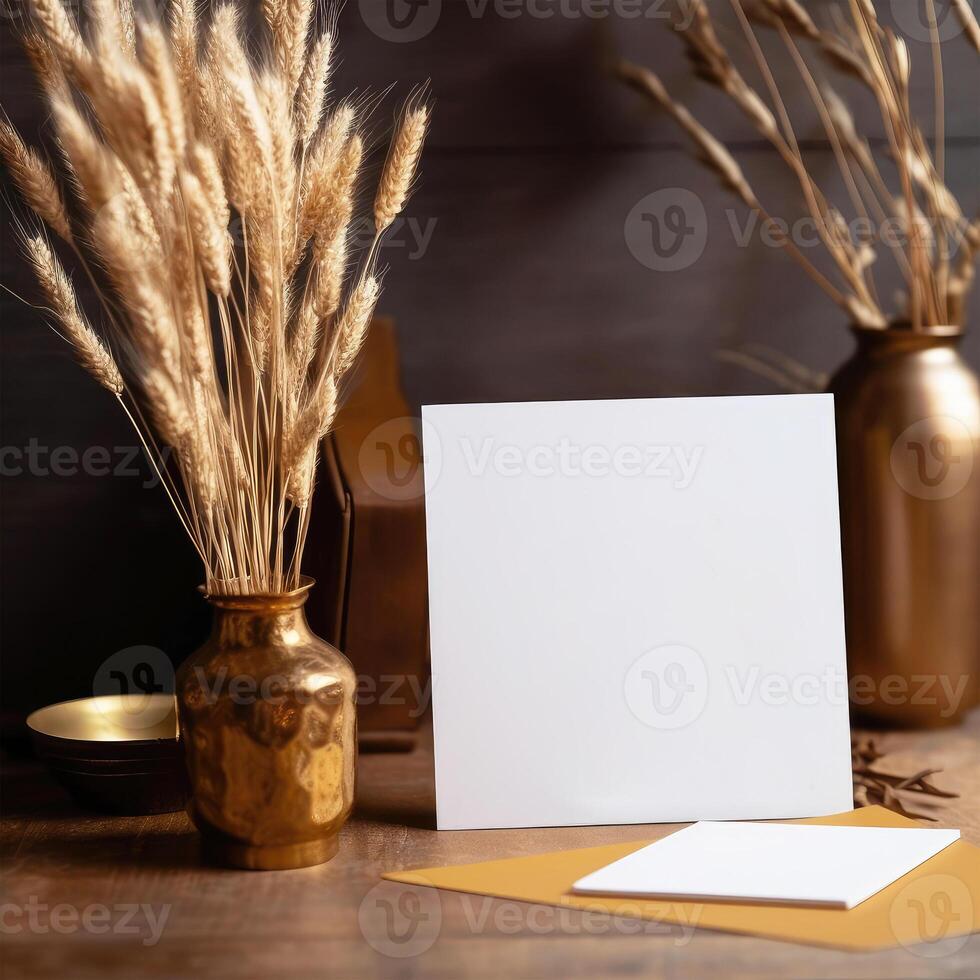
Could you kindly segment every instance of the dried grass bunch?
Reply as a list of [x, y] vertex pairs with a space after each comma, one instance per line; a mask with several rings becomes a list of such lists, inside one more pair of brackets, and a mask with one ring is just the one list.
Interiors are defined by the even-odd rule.
[[[935, 96], [935, 147], [931, 148], [909, 107], [910, 58], [904, 40], [880, 24], [872, 0], [847, 0], [848, 17], [838, 14], [831, 27], [818, 26], [798, 0], [730, 0], [743, 39], [764, 87], [765, 97], [744, 77], [721, 39], [706, 0], [672, 0], [671, 23], [685, 44], [686, 53], [700, 79], [721, 90], [751, 126], [771, 144], [798, 182], [804, 202], [833, 266], [826, 275], [783, 233], [780, 244], [859, 326], [881, 330], [897, 322], [910, 322], [913, 328], [961, 323], [980, 244], [980, 218], [966, 219], [944, 180], [944, 128], [942, 56], [934, 0], [922, 0], [930, 28]], [[830, 145], [860, 234], [853, 234], [850, 225], [808, 168], [773, 70], [755, 28], [773, 29], [798, 71]], [[743, 203], [766, 220], [770, 217], [734, 157], [684, 106], [671, 97], [661, 80], [648, 69], [624, 62], [617, 65], [620, 76], [670, 114], [697, 146], [699, 157]], [[872, 95], [883, 122], [889, 162], [877, 159], [867, 140], [861, 136], [845, 101], [819, 71], [818, 60], [833, 67]], [[892, 253], [906, 284], [898, 313], [888, 316], [876, 290], [872, 270], [882, 244]], [[968, 0], [952, 0], [967, 41], [980, 52], [980, 31]], [[902, 231], [899, 236], [879, 234], [889, 223]]]
[[[156, 464], [172, 501], [205, 566], [209, 592], [280, 592], [298, 585], [319, 444], [336, 416], [339, 386], [361, 348], [379, 292], [378, 241], [402, 208], [410, 189], [426, 129], [427, 110], [418, 94], [406, 104], [387, 156], [373, 203], [374, 241], [360, 257], [351, 254], [351, 230], [365, 145], [362, 108], [349, 99], [327, 108], [334, 34], [317, 30], [314, 0], [263, 0], [263, 42], [248, 50], [237, 5], [222, 2], [204, 22], [194, 0], [172, 0], [166, 22], [136, 14], [131, 0], [90, 0], [83, 31], [58, 0], [33, 0], [33, 23], [25, 40], [50, 109], [72, 207], [67, 207], [56, 170], [5, 123], [0, 126], [0, 149], [25, 200], [71, 252], [103, 302], [104, 328], [96, 330], [81, 309], [69, 277], [44, 232], [23, 230], [24, 248], [42, 286], [51, 313], [88, 372], [120, 401]], [[159, 449], [173, 447], [172, 465]]]

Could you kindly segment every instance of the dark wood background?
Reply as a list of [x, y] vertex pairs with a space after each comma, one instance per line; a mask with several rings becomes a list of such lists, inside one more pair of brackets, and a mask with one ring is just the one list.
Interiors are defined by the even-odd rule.
[[[798, 195], [773, 155], [715, 94], [691, 79], [657, 0], [426, 0], [404, 33], [391, 27], [385, 0], [349, 0], [340, 17], [342, 63], [336, 90], [397, 88], [372, 121], [382, 131], [399, 99], [428, 78], [436, 110], [418, 188], [383, 255], [389, 267], [380, 311], [398, 320], [405, 384], [412, 403], [772, 392], [777, 384], [718, 357], [718, 351], [762, 343], [820, 372], [834, 371], [852, 347], [845, 318], [788, 259], [758, 239], [741, 246], [731, 226], [743, 226], [746, 213], [691, 158], [672, 123], [607, 76], [605, 56], [616, 49], [656, 68], [679, 96], [735, 150], [774, 215], [798, 216]], [[7, 721], [38, 705], [91, 693], [95, 671], [111, 653], [139, 644], [160, 647], [176, 664], [195, 646], [206, 626], [206, 613], [194, 590], [201, 573], [159, 488], [144, 487], [151, 474], [144, 463], [138, 475], [58, 474], [18, 464], [9, 450], [108, 447], [116, 464], [135, 440], [113, 401], [84, 375], [35, 312], [5, 293], [0, 299], [2, 370], [0, 445], [5, 450], [2, 509], [2, 703]], [[977, 57], [959, 36], [946, 45], [948, 179], [969, 214], [980, 205], [980, 112]], [[632, 254], [624, 230], [628, 214], [645, 196], [666, 188], [701, 203], [688, 213], [704, 242], [703, 254], [684, 270], [651, 271]], [[30, 139], [37, 139], [43, 116], [14, 38], [19, 8], [4, 7], [2, 103], [10, 117]], [[915, 0], [878, 3], [885, 17], [911, 26], [916, 106], [926, 120], [932, 118], [929, 55]], [[0, 283], [34, 297], [5, 216]], [[812, 114], [803, 110], [801, 131], [817, 174], [832, 175], [834, 163]], [[876, 143], [884, 135], [872, 104], [863, 96], [857, 100], [859, 124]], [[963, 344], [971, 363], [980, 364], [980, 335], [975, 330]], [[417, 248], [409, 228], [431, 230], [427, 248]], [[805, 105], [800, 86], [786, 83], [792, 105]], [[393, 0], [395, 15], [408, 16], [404, 0]], [[830, 3], [810, 4], [811, 11], [826, 13]]]

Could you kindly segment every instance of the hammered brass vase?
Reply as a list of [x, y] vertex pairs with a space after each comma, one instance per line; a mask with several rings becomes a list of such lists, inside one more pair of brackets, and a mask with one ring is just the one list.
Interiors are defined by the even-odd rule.
[[901, 326], [887, 331], [855, 330], [857, 350], [830, 382], [836, 409], [847, 646], [851, 700], [856, 715], [890, 724], [933, 728], [953, 722], [976, 703], [980, 645], [980, 397], [978, 378], [957, 351], [961, 333], [956, 327], [935, 327], [920, 331]]
[[303, 608], [313, 581], [306, 579], [298, 590], [278, 595], [207, 595], [214, 612], [209, 640], [182, 665], [177, 675], [178, 716], [190, 785], [189, 814], [202, 836], [206, 855], [221, 864], [252, 869], [282, 869], [325, 863], [337, 852], [339, 832], [353, 805], [356, 754], [355, 673], [344, 655], [310, 631]]

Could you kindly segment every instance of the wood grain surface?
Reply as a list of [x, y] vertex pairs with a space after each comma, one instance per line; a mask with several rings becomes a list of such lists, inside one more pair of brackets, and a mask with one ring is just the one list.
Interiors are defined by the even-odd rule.
[[[623, 841], [652, 839], [676, 829], [675, 825], [453, 832], [435, 832], [431, 752], [426, 743], [411, 755], [373, 755], [361, 757], [357, 809], [344, 832], [341, 853], [326, 866], [289, 872], [239, 872], [200, 866], [195, 833], [184, 814], [110, 819], [82, 812], [31, 762], [7, 764], [4, 786], [5, 812], [2, 835], [2, 977], [12, 980], [183, 978], [328, 978], [600, 977], [761, 977], [768, 978], [977, 977], [980, 973], [980, 937], [874, 953], [851, 953], [720, 933], [679, 928], [381, 882], [382, 871], [469, 862]], [[935, 811], [938, 826], [960, 828], [965, 839], [980, 845], [980, 709], [959, 727], [933, 733], [874, 733], [887, 754], [882, 765], [904, 773], [926, 767], [943, 767], [937, 783], [961, 795]]]

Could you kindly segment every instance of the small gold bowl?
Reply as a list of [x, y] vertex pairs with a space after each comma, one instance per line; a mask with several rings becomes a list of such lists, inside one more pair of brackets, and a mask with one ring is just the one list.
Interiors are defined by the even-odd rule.
[[105, 812], [134, 815], [170, 812], [182, 809], [187, 799], [186, 777], [179, 743], [174, 697], [170, 694], [107, 695], [58, 703], [34, 711], [27, 720], [37, 754], [80, 804]]

